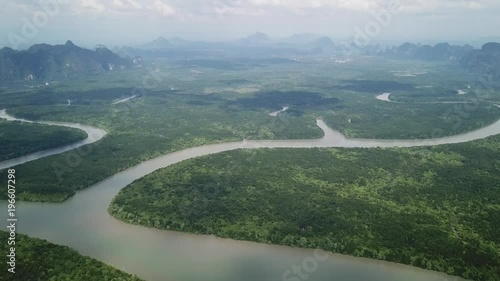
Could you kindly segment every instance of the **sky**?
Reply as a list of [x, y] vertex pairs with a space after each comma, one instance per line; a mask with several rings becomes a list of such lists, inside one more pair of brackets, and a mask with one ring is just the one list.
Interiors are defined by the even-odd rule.
[[394, 41], [399, 42], [467, 42], [471, 43], [496, 39], [500, 41], [500, 0], [0, 0], [0, 46], [20, 48], [43, 42], [55, 44], [72, 40], [75, 44], [89, 47], [101, 44], [111, 47], [118, 45], [139, 45], [161, 36], [168, 37], [178, 36], [190, 40], [223, 41], [233, 40], [260, 31], [277, 38], [286, 37], [296, 33], [311, 32], [329, 36], [336, 41], [347, 41], [358, 36], [362, 32], [372, 42]]

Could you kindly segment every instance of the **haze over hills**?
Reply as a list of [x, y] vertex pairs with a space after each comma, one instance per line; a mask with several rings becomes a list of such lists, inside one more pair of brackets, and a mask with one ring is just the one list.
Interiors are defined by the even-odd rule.
[[442, 61], [450, 60], [451, 61], [459, 61], [466, 54], [474, 49], [472, 46], [468, 45], [461, 46], [455, 45], [451, 45], [447, 43], [439, 43], [434, 46], [428, 45], [420, 45], [406, 42], [400, 46], [395, 46], [383, 52], [387, 55], [390, 55], [402, 58], [409, 58], [425, 60], [437, 61], [441, 60]]
[[297, 34], [287, 38], [277, 39], [272, 38], [264, 33], [259, 32], [232, 42], [195, 42], [176, 37], [168, 39], [161, 37], [137, 47], [115, 47], [112, 51], [99, 44], [94, 51], [75, 46], [70, 40], [64, 45], [37, 44], [24, 51], [18, 51], [8, 48], [0, 49], [0, 80], [9, 81], [55, 79], [64, 79], [83, 74], [85, 75], [121, 71], [140, 65], [141, 58], [149, 59], [166, 58], [182, 59], [196, 57], [204, 59], [216, 57], [237, 58], [245, 57], [252, 58], [268, 58], [272, 57], [289, 59], [298, 56], [325, 56], [329, 57], [370, 56], [381, 56], [399, 59], [412, 59], [432, 61], [448, 61], [459, 64], [475, 72], [500, 77], [500, 43], [487, 43], [480, 49], [475, 49], [469, 45], [451, 45], [447, 43], [439, 43], [433, 46], [406, 42], [399, 46], [383, 47], [378, 44], [374, 45], [358, 46], [353, 43], [335, 43], [330, 37], [309, 33]]
[[239, 39], [235, 43], [240, 45], [251, 46], [258, 46], [267, 45], [271, 43], [272, 43], [272, 39], [266, 34], [261, 32], [257, 32], [247, 37]]
[[496, 78], [500, 78], [500, 43], [488, 43], [483, 46], [481, 50], [474, 50], [468, 53], [462, 58], [460, 62], [463, 66], [468, 68], [474, 71], [486, 74], [491, 75]]
[[133, 49], [140, 50], [160, 50], [171, 49], [182, 46], [192, 49], [206, 49], [233, 46], [241, 47], [282, 48], [294, 49], [310, 51], [311, 54], [341, 55], [346, 54], [385, 55], [406, 58], [428, 60], [447, 60], [458, 61], [475, 48], [470, 45], [454, 45], [444, 42], [438, 43], [434, 45], [406, 42], [400, 45], [383, 46], [377, 43], [371, 45], [359, 46], [350, 41], [344, 42], [334, 42], [330, 37], [312, 33], [300, 33], [284, 38], [273, 38], [263, 32], [258, 32], [234, 41], [224, 42], [216, 42], [194, 41], [185, 40], [178, 37], [168, 39], [161, 37]]
[[275, 39], [264, 33], [258, 32], [231, 42], [194, 42], [177, 37], [169, 39], [161, 37], [138, 48], [124, 47], [113, 49], [118, 53], [130, 56], [138, 56], [151, 57], [176, 55], [180, 53], [192, 55], [202, 50], [206, 52], [218, 52], [222, 50], [229, 54], [242, 54], [238, 52], [234, 52], [234, 48], [248, 48], [259, 51], [247, 55], [254, 55], [258, 54], [270, 56], [318, 55], [337, 56], [365, 55], [390, 57], [400, 59], [412, 59], [432, 61], [448, 61], [459, 64], [473, 71], [485, 74], [493, 74], [499, 76], [500, 59], [498, 50], [499, 43], [486, 43], [480, 51], [469, 45], [454, 45], [447, 43], [438, 43], [434, 45], [405, 42], [398, 46], [383, 47], [379, 44], [359, 46], [352, 42], [335, 43], [330, 37], [312, 33], [300, 33], [284, 38]]
[[134, 62], [130, 59], [121, 57], [106, 48], [99, 47], [94, 50], [85, 49], [74, 45], [71, 41], [67, 41], [65, 45], [59, 45], [37, 44], [24, 51], [17, 51], [10, 48], [6, 48], [0, 49], [0, 80], [7, 81], [54, 79], [60, 79], [69, 78], [81, 74], [96, 74], [110, 72], [122, 71], [132, 67]]
[[149, 281], [330, 281], [500, 281], [500, 16], [500, 0], [83, 0], [0, 0], [0, 140], [0, 176], [4, 183], [0, 199], [0, 219], [9, 224], [0, 234], [5, 254], [0, 280]]
[[279, 40], [282, 44], [303, 45], [308, 44], [324, 36], [321, 35], [312, 33], [299, 33], [293, 35], [289, 37], [284, 38], [280, 40]]
[[142, 48], [145, 49], [162, 49], [167, 48], [171, 46], [170, 43], [165, 37], [161, 36], [156, 39], [143, 45]]

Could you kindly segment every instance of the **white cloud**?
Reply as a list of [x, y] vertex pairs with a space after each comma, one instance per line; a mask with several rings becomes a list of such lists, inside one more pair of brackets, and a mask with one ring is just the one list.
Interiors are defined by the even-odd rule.
[[141, 4], [133, 0], [111, 0], [107, 8], [108, 12], [115, 15], [123, 15], [121, 16], [133, 15], [144, 8], [145, 7]]
[[112, 6], [119, 8], [123, 8], [125, 6], [124, 2], [123, 2], [120, 0], [112, 0]]
[[[130, 29], [144, 37], [156, 37], [166, 31], [161, 23], [175, 21], [183, 23], [173, 26], [169, 31], [184, 36], [217, 37], [236, 37], [259, 30], [274, 36], [278, 36], [299, 32], [314, 32], [339, 36], [350, 36], [354, 27], [363, 24], [372, 19], [371, 12], [378, 12], [382, 8], [386, 8], [391, 0], [70, 0], [68, 4], [60, 4], [60, 11], [54, 21], [55, 30], [67, 30], [66, 35], [47, 29], [47, 33], [54, 38], [73, 36], [76, 32], [84, 31], [94, 37], [106, 33], [100, 40], [104, 41], [115, 31], [116, 41], [123, 41]], [[470, 38], [479, 34], [486, 36], [499, 34], [495, 28], [500, 25], [500, 0], [399, 0], [401, 4], [402, 14], [398, 15], [397, 22], [387, 29], [387, 38], [398, 37], [404, 38], [433, 36], [444, 40], [453, 35], [457, 38]], [[34, 12], [41, 10], [40, 0], [0, 0], [0, 18], [4, 19], [5, 24], [0, 25], [0, 32], [6, 34], [11, 31], [20, 30], [24, 16], [31, 20]], [[106, 24], [92, 20], [94, 19], [106, 20]]]
[[[106, 11], [106, 15], [124, 17], [130, 16], [145, 17], [149, 16], [153, 14], [158, 14], [162, 16], [182, 16], [182, 14], [178, 14], [175, 8], [164, 0], [151, 0], [143, 1], [146, 3], [141, 3], [137, 0], [74, 0], [71, 2], [73, 10], [76, 14], [82, 14], [89, 13], [95, 15], [103, 15]], [[190, 11], [182, 11], [187, 13]]]
[[101, 13], [105, 11], [106, 9], [106, 7], [98, 0], [83, 0], [80, 2], [80, 6], [85, 9], [89, 9], [95, 12]]
[[242, 7], [248, 4], [247, 8], [256, 7], [267, 8], [278, 7], [288, 9], [292, 11], [300, 9], [327, 9], [331, 11], [342, 10], [346, 10], [367, 13], [374, 10], [387, 7], [390, 1], [399, 1], [404, 12], [411, 13], [436, 12], [445, 9], [461, 9], [465, 10], [476, 9], [482, 9], [494, 7], [500, 7], [500, 1], [496, 0], [309, 0], [311, 1], [302, 0], [218, 0], [224, 2], [241, 2]]
[[[165, 16], [174, 16], [179, 19], [186, 18], [194, 19], [209, 16], [218, 16], [222, 13], [226, 15], [251, 16], [260, 16], [271, 15], [276, 12], [299, 16], [313, 16], [319, 13], [335, 15], [344, 11], [366, 14], [387, 7], [390, 1], [400, 1], [403, 14], [440, 14], [460, 11], [464, 13], [471, 11], [498, 10], [500, 6], [500, 0], [72, 0], [70, 4], [74, 11], [79, 14], [89, 13], [102, 15], [104, 11], [111, 15], [134, 16], [145, 16], [145, 12], [156, 13]], [[18, 9], [26, 10], [39, 5], [36, 0], [20, 0], [14, 4], [10, 4]]]
[[28, 4], [27, 4], [12, 2], [8, 1], [10, 2], [4, 3], [1, 4], [3, 5], [2, 8], [3, 12], [16, 12], [20, 11], [25, 12], [29, 12], [33, 10], [35, 8]]
[[455, 12], [460, 11], [465, 13], [470, 12], [482, 10], [499, 8], [500, 1], [496, 0], [443, 0], [439, 1], [433, 0], [398, 0], [401, 2], [401, 6], [402, 12], [411, 14], [414, 13], [444, 13]]
[[164, 16], [172, 16], [176, 14], [176, 12], [171, 6], [160, 0], [155, 0], [152, 5], [151, 7], [153, 11], [154, 10], [159, 12]]
[[128, 3], [132, 8], [137, 9], [142, 9], [143, 7], [143, 5], [133, 0], [127, 0]]
[[379, 6], [382, 1], [378, 0], [313, 0], [309, 1], [293, 0], [249, 0], [250, 4], [258, 6], [271, 6], [287, 8], [292, 10], [299, 9], [319, 9], [323, 8], [334, 9], [342, 9], [360, 11], [366, 11], [373, 8]]

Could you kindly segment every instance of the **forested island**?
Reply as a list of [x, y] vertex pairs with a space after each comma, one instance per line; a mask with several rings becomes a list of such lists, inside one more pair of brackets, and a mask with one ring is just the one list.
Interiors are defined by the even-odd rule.
[[[76, 251], [68, 247], [53, 244], [45, 240], [29, 237], [25, 235], [17, 234], [15, 247], [17, 260], [15, 274], [10, 273], [6, 270], [0, 271], [0, 280], [14, 280], [25, 281], [30, 280], [45, 281], [64, 280], [79, 281], [102, 280], [125, 281], [141, 281], [142, 279], [123, 272], [104, 263], [92, 258], [83, 256]], [[0, 244], [0, 252], [7, 253], [10, 247], [6, 242]], [[9, 234], [4, 231], [0, 231], [0, 240], [4, 241], [8, 241]]]
[[319, 248], [334, 252], [407, 264], [479, 281], [500, 281], [500, 239], [498, 233], [500, 227], [499, 170], [500, 136], [465, 144], [451, 145], [427, 148], [391, 149], [284, 149], [242, 150], [189, 160], [156, 172], [128, 186], [113, 201], [108, 211], [120, 220], [149, 227], [210, 235], [221, 237], [306, 248]]
[[80, 130], [76, 129], [45, 125], [16, 122], [10, 122], [0, 119], [0, 162], [32, 153], [73, 143], [78, 141], [83, 140], [87, 137], [86, 133]]

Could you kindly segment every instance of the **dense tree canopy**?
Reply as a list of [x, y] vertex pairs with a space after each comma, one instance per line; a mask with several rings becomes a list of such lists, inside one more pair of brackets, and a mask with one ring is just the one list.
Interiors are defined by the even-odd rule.
[[[106, 138], [92, 146], [81, 149], [90, 152], [79, 158], [78, 165], [67, 165], [68, 159], [75, 159], [74, 151], [49, 157], [16, 167], [23, 180], [18, 185], [18, 200], [63, 202], [76, 192], [142, 161], [170, 152], [203, 144], [250, 139], [300, 139], [321, 137], [322, 133], [314, 119], [321, 118], [331, 127], [350, 137], [365, 138], [400, 139], [430, 138], [467, 132], [490, 124], [498, 119], [498, 94], [487, 92], [484, 86], [471, 83], [476, 77], [457, 68], [437, 63], [413, 61], [410, 71], [407, 62], [371, 58], [354, 63], [339, 64], [332, 60], [308, 60], [291, 63], [290, 59], [268, 58], [237, 58], [230, 60], [237, 65], [223, 66], [227, 60], [181, 60], [174, 58], [154, 62], [154, 67], [98, 77], [82, 77], [78, 80], [52, 83], [48, 86], [13, 84], [0, 85], [0, 102], [11, 114], [31, 120], [50, 120], [83, 123], [104, 129], [109, 133]], [[376, 94], [391, 91], [392, 103], [375, 100]], [[284, 106], [289, 110], [273, 118], [267, 114]], [[55, 174], [53, 163], [67, 170], [61, 178]], [[421, 74], [409, 77], [400, 77], [395, 74], [416, 71]], [[120, 104], [112, 104], [132, 95], [136, 98]], [[458, 88], [467, 89], [467, 95], [457, 95]], [[71, 106], [67, 106], [67, 100], [71, 100]]]
[[7, 122], [0, 118], [0, 162], [5, 160], [14, 158], [43, 150], [57, 147], [79, 141], [85, 139], [87, 136], [85, 132], [77, 129], [59, 127], [37, 124], [33, 124], [17, 122]]
[[[16, 266], [15, 275], [5, 270], [0, 270], [0, 280], [37, 281], [91, 281], [95, 280], [124, 281], [142, 281], [139, 278], [128, 274], [94, 259], [80, 255], [77, 251], [73, 250], [68, 247], [56, 245], [40, 239], [33, 238], [23, 235], [18, 234], [16, 237]], [[6, 242], [10, 234], [4, 231], [0, 231], [0, 252], [7, 253], [8, 246]]]
[[500, 151], [500, 136], [468, 144], [452, 145], [428, 148], [394, 149], [312, 149], [240, 150], [186, 161], [159, 171], [126, 187], [115, 199], [109, 209], [112, 215], [127, 222], [151, 227], [215, 235], [223, 237], [299, 247], [320, 248], [330, 251], [408, 264], [480, 281], [500, 280], [500, 200], [498, 196], [500, 177], [500, 161], [497, 156]]

